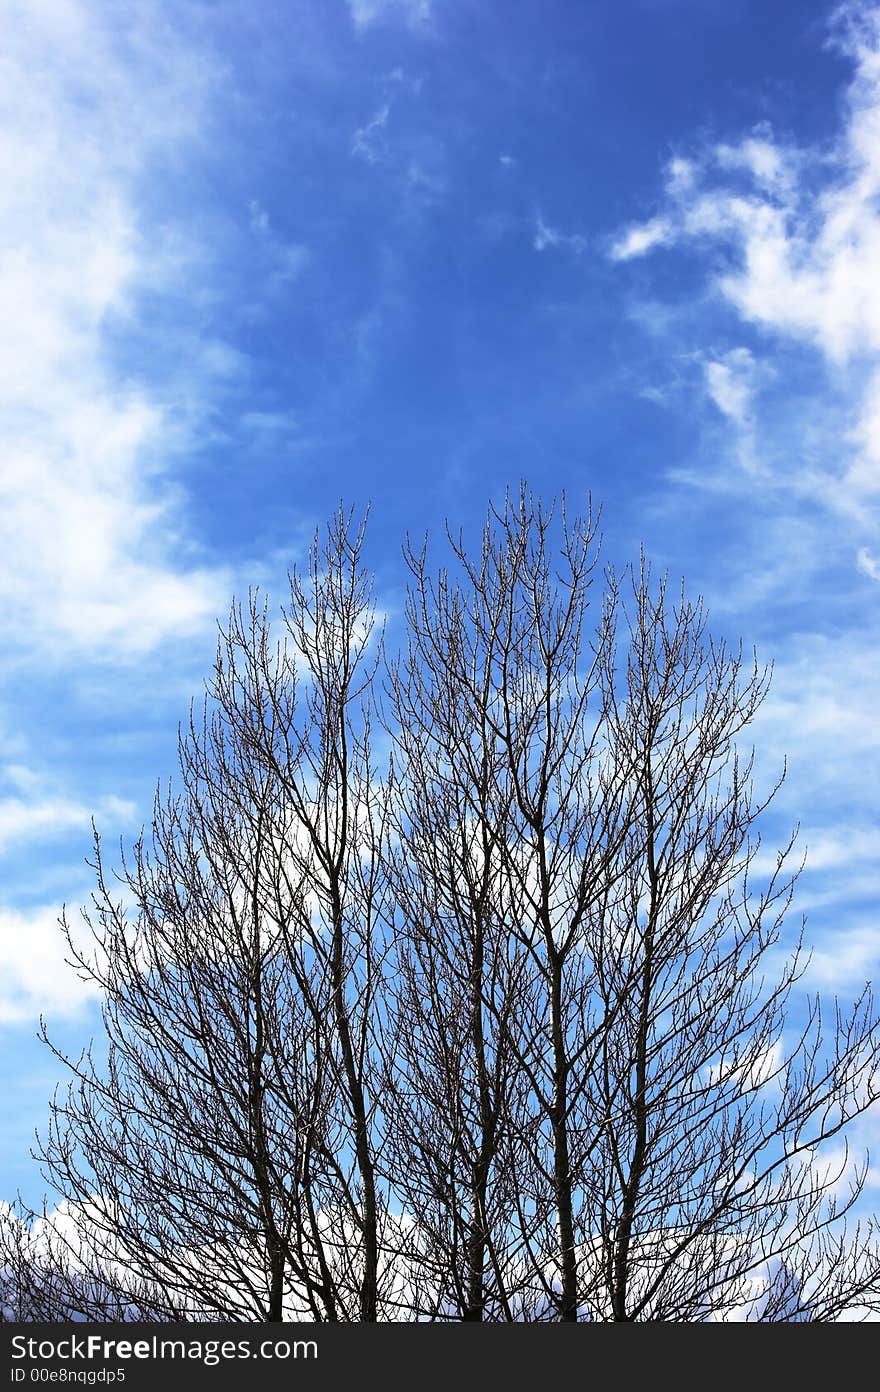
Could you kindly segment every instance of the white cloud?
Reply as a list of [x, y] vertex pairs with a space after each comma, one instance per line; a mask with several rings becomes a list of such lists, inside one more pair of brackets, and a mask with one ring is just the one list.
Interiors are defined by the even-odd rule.
[[880, 368], [872, 373], [859, 401], [857, 423], [849, 435], [849, 439], [856, 447], [856, 454], [849, 467], [848, 480], [850, 487], [856, 492], [868, 496], [880, 492]]
[[269, 219], [267, 211], [259, 204], [257, 200], [252, 199], [248, 206], [250, 214], [250, 226], [252, 231], [259, 234], [265, 233], [269, 227]]
[[732, 350], [718, 360], [712, 359], [706, 362], [705, 369], [707, 391], [720, 412], [738, 425], [745, 426], [750, 419], [755, 365], [751, 352], [744, 347]]
[[580, 234], [566, 234], [548, 224], [540, 213], [536, 215], [533, 242], [533, 248], [540, 253], [549, 248], [567, 247], [576, 254], [581, 254], [586, 247], [586, 239]]
[[[0, 857], [11, 844], [50, 836], [72, 829], [88, 827], [90, 818], [90, 810], [82, 804], [69, 799], [59, 798], [47, 798], [37, 802], [29, 803], [19, 798], [0, 799]], [[129, 805], [114, 803], [112, 810], [118, 814], [123, 808], [130, 814], [132, 809]]]
[[58, 922], [58, 908], [52, 904], [22, 911], [0, 908], [0, 1025], [31, 1023], [41, 1014], [70, 1016], [78, 1014], [96, 994], [94, 987], [81, 980], [65, 960], [68, 950]]
[[[690, 471], [695, 485], [730, 487], [731, 461], [738, 465], [751, 489], [759, 472], [766, 501], [789, 510], [789, 531], [812, 527], [809, 509], [817, 505], [850, 532], [848, 553], [869, 577], [880, 529], [880, 236], [880, 6], [848, 2], [834, 15], [836, 41], [853, 65], [839, 133], [834, 141], [813, 147], [792, 145], [763, 121], [741, 137], [676, 155], [666, 166], [662, 204], [653, 218], [626, 228], [610, 243], [609, 258], [621, 263], [663, 248], [687, 248], [697, 266], [702, 255], [709, 298], [725, 305], [754, 337], [749, 349], [693, 354], [703, 360], [705, 394], [732, 426], [732, 459], [720, 459], [718, 467]], [[811, 375], [809, 394], [777, 370], [781, 350]], [[691, 321], [708, 308], [705, 294], [691, 297]], [[824, 375], [824, 390], [816, 392], [816, 369]]]
[[244, 435], [261, 443], [277, 444], [280, 438], [288, 439], [299, 434], [301, 427], [299, 417], [293, 411], [246, 411], [239, 419], [239, 425]]
[[445, 175], [441, 172], [436, 172], [425, 168], [419, 160], [411, 160], [407, 168], [405, 177], [408, 190], [419, 197], [423, 204], [435, 203], [441, 200], [447, 189], [447, 181]]
[[866, 548], [862, 546], [857, 553], [857, 564], [859, 571], [872, 580], [880, 582], [880, 560], [875, 556]]
[[361, 32], [376, 23], [403, 19], [412, 29], [423, 29], [430, 25], [433, 13], [431, 0], [349, 0], [349, 7], [354, 25]]
[[609, 257], [620, 263], [662, 248], [686, 253], [690, 273], [703, 269], [703, 282], [665, 315], [651, 312], [654, 340], [669, 346], [663, 358], [685, 365], [673, 399], [701, 385], [712, 412], [697, 417], [702, 434], [699, 455], [666, 471], [669, 486], [656, 508], [665, 520], [689, 514], [702, 545], [688, 556], [688, 579], [705, 593], [713, 613], [748, 636], [764, 634], [762, 651], [776, 662], [770, 695], [747, 733], [757, 749], [758, 788], [770, 787], [787, 757], [788, 776], [765, 821], [765, 846], [782, 844], [797, 821], [808, 857], [793, 906], [807, 913], [807, 940], [815, 950], [807, 984], [851, 992], [877, 972], [880, 937], [871, 911], [878, 898], [877, 788], [880, 784], [880, 744], [876, 708], [880, 679], [878, 631], [870, 596], [855, 572], [880, 581], [878, 495], [880, 484], [880, 7], [849, 4], [838, 11], [838, 23], [852, 19], [841, 40], [854, 67], [837, 139], [817, 147], [795, 147], [762, 123], [740, 138], [676, 155], [665, 170], [664, 193], [654, 218], [623, 229], [609, 247]]
[[810, 974], [815, 983], [849, 990], [877, 972], [880, 930], [870, 907], [880, 898], [880, 833], [877, 829], [877, 789], [880, 778], [880, 730], [875, 715], [880, 676], [876, 630], [863, 633], [857, 629], [832, 637], [796, 632], [779, 648], [770, 692], [748, 732], [758, 752], [758, 788], [769, 788], [786, 760], [788, 773], [771, 813], [773, 834], [767, 836], [756, 871], [769, 869], [773, 848], [796, 822], [800, 824], [798, 850], [807, 854], [795, 898], [794, 913], [807, 913], [807, 943], [815, 949]]
[[[847, 122], [834, 151], [794, 149], [776, 141], [766, 123], [736, 144], [720, 143], [692, 162], [677, 157], [667, 168], [668, 207], [658, 217], [631, 229], [612, 248], [612, 257], [642, 255], [660, 243], [705, 236], [727, 242], [737, 261], [734, 269], [718, 279], [718, 287], [746, 318], [780, 333], [812, 341], [832, 360], [844, 361], [859, 351], [880, 349], [880, 278], [876, 274], [880, 244], [880, 214], [876, 202], [880, 185], [880, 23], [875, 12], [868, 30], [849, 46], [857, 68], [849, 93]], [[720, 181], [725, 173], [738, 170], [749, 176], [751, 187], [745, 191]]]
[[880, 876], [880, 830], [865, 828], [850, 835], [844, 835], [835, 830], [828, 830], [811, 838], [807, 848], [809, 868], [811, 872], [823, 870], [851, 869], [854, 863], [859, 862], [875, 867]]
[[620, 236], [613, 241], [609, 253], [613, 261], [625, 261], [639, 257], [659, 246], [674, 240], [674, 228], [666, 217], [656, 217], [646, 223], [630, 227]]
[[[73, 651], [130, 654], [203, 627], [222, 606], [229, 578], [213, 569], [179, 559], [181, 532], [180, 500], [163, 475], [175, 428], [166, 403], [152, 387], [114, 369], [109, 335], [132, 318], [141, 290], [163, 291], [192, 250], [167, 230], [149, 236], [144, 220], [143, 181], [172, 145], [180, 149], [199, 138], [198, 120], [213, 79], [209, 67], [164, 30], [161, 8], [148, 21], [141, 10], [117, 12], [79, 0], [47, 0], [40, 4], [1, 0], [4, 42], [0, 66], [0, 494], [0, 635], [22, 650], [63, 657]], [[198, 366], [204, 387], [215, 367], [208, 354]]]
[[352, 153], [360, 156], [372, 165], [382, 157], [387, 148], [383, 133], [388, 123], [392, 105], [390, 100], [384, 103], [370, 120], [355, 131], [352, 143]]
[[[762, 122], [753, 134], [736, 145], [720, 144], [715, 148], [715, 160], [722, 169], [742, 170], [748, 173], [758, 185], [771, 193], [782, 195], [789, 192], [793, 187], [794, 175], [792, 152], [781, 149], [774, 144], [771, 128]], [[674, 162], [676, 169], [670, 168], [669, 181], [671, 187], [680, 186], [693, 175], [693, 166], [681, 161]]]
[[822, 933], [812, 946], [808, 971], [808, 986], [812, 988], [859, 990], [867, 981], [877, 978], [877, 965], [880, 958], [880, 930], [875, 923], [848, 924], [844, 928]]
[[[872, 770], [880, 771], [880, 724], [876, 719], [877, 694], [880, 689], [880, 656], [873, 629], [855, 629], [832, 636], [795, 631], [785, 644], [778, 644], [772, 687], [752, 726], [755, 742], [770, 766], [780, 766], [783, 756], [789, 755], [792, 781], [798, 788], [799, 799], [805, 786], [811, 790], [810, 805], [820, 807], [844, 787], [849, 811], [871, 823], [870, 809], [876, 805], [876, 784]], [[860, 837], [856, 840], [847, 832], [851, 847], [862, 844]]]
[[249, 225], [262, 251], [262, 258], [265, 262], [264, 275], [266, 288], [274, 295], [284, 286], [298, 280], [304, 271], [309, 259], [309, 251], [307, 246], [279, 237], [272, 225], [267, 210], [261, 206], [257, 200], [252, 199], [248, 205], [250, 216]]
[[401, 66], [397, 66], [385, 76], [385, 82], [393, 85], [410, 93], [415, 97], [420, 97], [424, 85], [424, 77], [420, 75], [413, 77]]
[[43, 840], [71, 830], [83, 830], [89, 827], [92, 814], [110, 817], [114, 823], [129, 822], [136, 812], [133, 804], [113, 796], [103, 796], [92, 808], [66, 795], [48, 780], [26, 766], [18, 764], [9, 764], [0, 768], [0, 782], [6, 785], [6, 794], [0, 796], [0, 858], [14, 844]]
[[[714, 288], [750, 324], [786, 339], [815, 346], [831, 365], [839, 368], [861, 357], [872, 361], [880, 351], [880, 131], [880, 11], [858, 8], [865, 24], [849, 35], [848, 50], [856, 69], [848, 94], [845, 124], [834, 149], [796, 149], [776, 139], [765, 122], [737, 143], [720, 143], [690, 161], [677, 156], [667, 168], [666, 205], [653, 219], [627, 229], [610, 247], [612, 260], [625, 260], [685, 241], [723, 244], [730, 256], [728, 266], [714, 274]], [[872, 374], [860, 405], [854, 438], [861, 447], [847, 484], [863, 489], [880, 488], [880, 375]]]
[[681, 193], [691, 188], [694, 182], [696, 171], [693, 161], [677, 155], [668, 162], [666, 169], [666, 183], [667, 191], [672, 194]]

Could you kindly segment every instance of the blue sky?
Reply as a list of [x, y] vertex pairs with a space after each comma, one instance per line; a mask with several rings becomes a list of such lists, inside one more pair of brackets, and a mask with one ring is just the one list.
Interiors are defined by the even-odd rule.
[[40, 1193], [27, 1139], [44, 1120], [56, 1068], [34, 1039], [40, 1012], [71, 1049], [88, 1040], [96, 1008], [63, 962], [56, 915], [88, 897], [91, 815], [110, 840], [138, 832], [156, 780], [174, 771], [176, 726], [212, 661], [216, 620], [250, 583], [282, 597], [284, 572], [340, 498], [373, 506], [369, 553], [393, 633], [402, 593], [401, 537], [450, 520], [470, 528], [509, 482], [603, 502], [608, 559], [631, 560], [639, 548], [707, 598], [716, 631], [755, 645], [777, 665], [772, 692], [753, 731], [765, 776], [790, 763], [767, 837], [782, 842], [796, 820], [810, 859], [797, 896], [815, 952], [808, 983], [848, 997], [873, 973], [880, 950], [880, 721], [880, 6], [791, 0], [543, 0], [148, 0], [0, 0], [0, 644], [0, 1198]]

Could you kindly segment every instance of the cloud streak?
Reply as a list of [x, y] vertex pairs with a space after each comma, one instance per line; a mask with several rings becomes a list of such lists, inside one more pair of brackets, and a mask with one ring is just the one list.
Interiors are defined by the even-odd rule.
[[539, 212], [535, 218], [534, 232], [532, 244], [535, 251], [542, 252], [548, 249], [567, 248], [579, 256], [586, 248], [586, 239], [580, 234], [567, 234], [547, 223]]
[[214, 616], [229, 582], [222, 570], [194, 562], [181, 545], [181, 498], [166, 475], [179, 426], [161, 390], [114, 364], [115, 331], [131, 322], [143, 294], [173, 293], [182, 260], [195, 252], [165, 222], [148, 233], [144, 220], [144, 185], [172, 142], [180, 149], [199, 139], [199, 116], [213, 77], [207, 63], [167, 41], [159, 11], [152, 25], [135, 9], [124, 32], [114, 27], [112, 12], [71, 0], [24, 5], [3, 3], [4, 52], [0, 64], [0, 245], [0, 453], [0, 631], [21, 652], [130, 655], [193, 633]]
[[362, 32], [377, 24], [402, 20], [412, 29], [417, 30], [424, 29], [429, 26], [433, 17], [432, 0], [349, 0], [349, 8], [355, 29]]
[[36, 772], [23, 765], [10, 764], [0, 769], [0, 787], [6, 786], [0, 797], [0, 858], [11, 846], [36, 840], [43, 842], [48, 838], [73, 830], [88, 829], [93, 815], [110, 817], [115, 824], [129, 822], [134, 815], [135, 809], [131, 802], [112, 796], [99, 799], [97, 806], [89, 807], [57, 790]]
[[388, 150], [384, 133], [387, 127], [392, 107], [391, 101], [387, 100], [363, 126], [356, 129], [352, 142], [352, 153], [363, 158], [370, 164], [378, 162]]

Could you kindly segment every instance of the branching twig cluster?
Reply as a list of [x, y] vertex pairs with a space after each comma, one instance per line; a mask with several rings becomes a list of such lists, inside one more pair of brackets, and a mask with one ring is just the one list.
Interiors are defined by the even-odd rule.
[[851, 1219], [866, 1173], [846, 1152], [846, 1127], [876, 1100], [879, 1031], [868, 989], [848, 1012], [789, 1008], [804, 965], [799, 942], [784, 956], [783, 924], [796, 876], [791, 838], [764, 884], [753, 884], [758, 820], [772, 797], [753, 793], [751, 756], [739, 742], [766, 694], [770, 672], [710, 636], [703, 607], [640, 565], [606, 574], [594, 607], [598, 546], [594, 519], [553, 514], [523, 490], [490, 513], [476, 550], [451, 534], [449, 568], [433, 572], [426, 551], [411, 547], [404, 650], [385, 656], [363, 554], [364, 526], [340, 509], [291, 584], [281, 644], [257, 594], [231, 610], [205, 700], [180, 736], [178, 781], [156, 797], [152, 823], [111, 876], [97, 834], [88, 945], [64, 918], [72, 963], [102, 992], [105, 1048], [66, 1059], [70, 1085], [56, 1095], [38, 1156], [59, 1199], [42, 1214], [11, 1210], [0, 1226], [6, 1316], [42, 1320], [654, 1320], [859, 1318], [880, 1308], [880, 1262], [873, 1224]]

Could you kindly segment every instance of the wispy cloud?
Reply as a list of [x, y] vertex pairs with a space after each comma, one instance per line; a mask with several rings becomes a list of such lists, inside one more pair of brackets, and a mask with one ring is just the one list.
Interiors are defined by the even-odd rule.
[[817, 988], [828, 991], [857, 991], [876, 976], [877, 962], [880, 957], [880, 933], [875, 922], [848, 925], [844, 932], [838, 924], [837, 931], [821, 935], [813, 946], [806, 981], [811, 989]]
[[[876, 503], [880, 490], [880, 206], [880, 9], [862, 4], [846, 4], [835, 13], [835, 42], [849, 55], [854, 67], [842, 128], [833, 146], [798, 147], [778, 138], [765, 122], [737, 141], [726, 141], [671, 160], [666, 169], [664, 204], [653, 218], [626, 229], [610, 242], [609, 258], [620, 263], [685, 244], [706, 255], [707, 289], [763, 341], [818, 354], [827, 371], [826, 434], [831, 444], [823, 461], [814, 442], [802, 454], [810, 461], [784, 484], [838, 512], [848, 510], [872, 538], [878, 531]], [[742, 431], [759, 417], [766, 441], [773, 436], [773, 408], [762, 413], [753, 372], [750, 386], [729, 357], [706, 371], [705, 384], [711, 401]], [[815, 423], [816, 407], [812, 402], [808, 415]]]
[[97, 993], [95, 989], [81, 980], [66, 961], [66, 947], [58, 923], [58, 909], [53, 904], [23, 911], [0, 908], [0, 1025], [31, 1023], [42, 1014], [67, 1017], [76, 1016]]
[[424, 79], [422, 75], [413, 76], [400, 66], [397, 66], [386, 75], [385, 82], [393, 87], [409, 92], [416, 97], [420, 96], [424, 85]]
[[384, 133], [387, 126], [392, 107], [391, 100], [386, 100], [372, 117], [363, 126], [356, 129], [352, 142], [352, 153], [361, 157], [371, 164], [376, 163], [388, 151]]
[[93, 807], [67, 795], [34, 770], [22, 765], [11, 764], [0, 768], [0, 858], [11, 846], [33, 841], [44, 843], [53, 837], [70, 831], [88, 829], [93, 815], [110, 818], [117, 825], [129, 822], [135, 813], [134, 804], [114, 796], [100, 797]]
[[580, 234], [567, 234], [546, 222], [542, 215], [537, 213], [535, 219], [532, 245], [537, 252], [542, 252], [549, 248], [567, 248], [579, 256], [586, 249], [586, 239]]
[[[82, 981], [66, 959], [68, 950], [58, 922], [61, 905], [58, 900], [18, 907], [0, 904], [0, 1027], [34, 1022], [40, 1014], [50, 1014], [57, 1019], [76, 1017], [96, 994], [95, 988]], [[90, 806], [65, 792], [51, 777], [22, 763], [0, 766], [0, 860], [9, 852], [20, 854], [24, 845], [45, 854], [53, 842], [74, 832], [88, 834], [91, 817], [106, 818], [116, 827], [130, 824], [136, 810], [132, 803], [114, 796], [101, 796]], [[68, 871], [65, 892], [81, 894], [83, 870]], [[86, 930], [74, 913], [74, 931]]]
[[[166, 465], [180, 427], [163, 396], [150, 382], [114, 367], [113, 334], [133, 318], [142, 293], [167, 293], [189, 257], [199, 253], [164, 220], [149, 236], [143, 220], [144, 180], [171, 147], [181, 150], [199, 138], [199, 118], [215, 75], [207, 62], [168, 40], [160, 9], [151, 20], [139, 9], [128, 16], [73, 0], [21, 5], [8, 0], [2, 5], [4, 40], [0, 69], [0, 246], [0, 506], [0, 631], [20, 650], [134, 653], [194, 631], [215, 614], [229, 582], [221, 572], [186, 555], [181, 545], [181, 497], [169, 483]], [[218, 368], [207, 348], [191, 368], [206, 384]]]
[[409, 78], [401, 69], [395, 69], [383, 79], [385, 87], [384, 99], [369, 120], [355, 130], [351, 145], [351, 154], [383, 173], [396, 185], [395, 211], [400, 214], [401, 225], [420, 221], [421, 214], [436, 207], [446, 196], [449, 187], [446, 142], [434, 126], [422, 119], [410, 119], [423, 90], [423, 80]]
[[[786, 762], [789, 774], [776, 800], [774, 816], [781, 835], [796, 822], [801, 826], [800, 846], [806, 852], [806, 865], [794, 906], [808, 915], [808, 942], [817, 946], [816, 972], [825, 971], [833, 981], [836, 955], [838, 985], [851, 985], [871, 974], [870, 955], [880, 950], [880, 931], [871, 916], [880, 892], [880, 834], [877, 830], [877, 777], [880, 770], [880, 733], [874, 714], [880, 682], [880, 660], [873, 626], [864, 634], [858, 624], [836, 634], [796, 632], [776, 644], [774, 676], [769, 696], [749, 731], [758, 751], [759, 782], [768, 787]], [[789, 585], [797, 585], [797, 577], [789, 573]]]
[[859, 571], [871, 579], [880, 582], [880, 560], [875, 556], [865, 547], [860, 547], [857, 553], [856, 560]]
[[749, 348], [739, 346], [720, 353], [706, 355], [703, 360], [705, 390], [712, 404], [732, 430], [734, 456], [739, 470], [752, 486], [766, 486], [767, 472], [762, 455], [756, 408], [756, 401], [762, 388], [773, 375], [772, 367], [762, 360], [757, 360]]
[[349, 7], [353, 23], [356, 29], [362, 31], [377, 23], [402, 20], [410, 27], [417, 30], [427, 28], [433, 19], [433, 9], [431, 0], [349, 0]]
[[656, 247], [671, 243], [675, 238], [675, 228], [668, 218], [659, 216], [645, 223], [632, 226], [612, 241], [609, 254], [613, 261], [627, 261], [643, 255]]
[[755, 365], [752, 353], [747, 348], [735, 348], [718, 359], [709, 359], [705, 366], [707, 392], [720, 412], [740, 427], [746, 426], [750, 420], [754, 381]]
[[282, 288], [299, 280], [308, 265], [309, 249], [304, 244], [286, 239], [278, 234], [272, 224], [267, 210], [253, 198], [248, 205], [250, 228], [261, 253], [263, 286], [273, 296]]
[[757, 637], [776, 662], [772, 690], [752, 729], [766, 787], [788, 757], [789, 776], [773, 810], [781, 840], [798, 820], [809, 857], [796, 903], [809, 913], [808, 937], [817, 944], [811, 980], [856, 989], [875, 966], [880, 940], [865, 911], [877, 898], [876, 839], [865, 830], [876, 825], [880, 748], [874, 711], [880, 679], [877, 622], [867, 581], [880, 580], [880, 275], [880, 7], [848, 3], [835, 12], [834, 37], [853, 65], [837, 137], [814, 146], [793, 144], [762, 122], [741, 136], [679, 153], [665, 167], [663, 193], [652, 217], [624, 228], [606, 246], [622, 277], [628, 263], [643, 259], [632, 293], [643, 294], [652, 254], [670, 258], [658, 266], [658, 286], [670, 268], [687, 278], [687, 291], [657, 311], [654, 301], [645, 306], [653, 356], [680, 364], [682, 379], [653, 397], [673, 410], [683, 410], [694, 431], [695, 449], [666, 470], [657, 512], [677, 523], [687, 508], [698, 544], [687, 549], [689, 581], [703, 589], [717, 618]]

